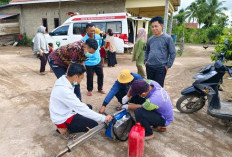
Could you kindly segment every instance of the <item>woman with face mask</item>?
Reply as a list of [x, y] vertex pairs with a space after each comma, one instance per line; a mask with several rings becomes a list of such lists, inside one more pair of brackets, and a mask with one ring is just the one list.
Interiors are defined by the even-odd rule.
[[[84, 64], [85, 59], [86, 60], [93, 55], [98, 48], [98, 44], [96, 40], [91, 38], [85, 41], [87, 42], [79, 41], [66, 45], [62, 46], [55, 50], [51, 52], [51, 53], [48, 58], [48, 61], [50, 66], [55, 74], [57, 78], [59, 78], [66, 73], [68, 66], [72, 63], [77, 63]], [[76, 85], [74, 91], [74, 92], [79, 99], [81, 100], [80, 85]]]

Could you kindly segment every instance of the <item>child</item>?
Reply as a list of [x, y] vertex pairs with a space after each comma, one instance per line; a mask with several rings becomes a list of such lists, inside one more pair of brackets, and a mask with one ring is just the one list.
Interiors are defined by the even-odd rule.
[[54, 49], [53, 43], [48, 43], [49, 51], [49, 55]]
[[[48, 43], [49, 51], [49, 56], [50, 54], [54, 49], [53, 43]], [[50, 72], [53, 72], [51, 68], [50, 67]]]

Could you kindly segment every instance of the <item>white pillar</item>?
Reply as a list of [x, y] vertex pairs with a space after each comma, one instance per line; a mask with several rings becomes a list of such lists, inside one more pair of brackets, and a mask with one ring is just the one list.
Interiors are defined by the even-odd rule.
[[173, 18], [173, 13], [171, 13], [171, 16], [169, 22], [169, 27], [168, 34], [171, 35], [172, 34], [172, 30]]
[[138, 20], [138, 26], [137, 31], [139, 28], [143, 28], [143, 21], [142, 20]]
[[165, 10], [164, 19], [164, 23], [163, 32], [166, 33], [167, 33], [167, 26], [168, 18], [169, 4], [169, 0], [166, 0]]
[[146, 21], [145, 29], [147, 34], [148, 34], [149, 26], [149, 21]]

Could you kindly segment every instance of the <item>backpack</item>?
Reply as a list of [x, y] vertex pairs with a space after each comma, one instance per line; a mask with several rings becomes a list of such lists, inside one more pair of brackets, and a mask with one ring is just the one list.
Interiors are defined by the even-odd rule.
[[135, 121], [131, 115], [128, 111], [124, 109], [114, 114], [113, 119], [108, 125], [105, 132], [105, 135], [110, 138], [114, 140], [125, 141], [127, 141], [129, 133], [132, 127], [135, 123]]

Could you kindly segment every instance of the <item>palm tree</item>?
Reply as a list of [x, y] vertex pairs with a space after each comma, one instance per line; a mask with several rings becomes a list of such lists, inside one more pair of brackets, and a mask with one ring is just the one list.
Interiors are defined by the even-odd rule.
[[225, 15], [221, 14], [223, 15], [219, 15], [219, 17], [218, 17], [216, 22], [217, 24], [218, 25], [223, 28], [227, 26], [228, 25], [229, 17], [228, 16], [224, 14]]
[[228, 9], [226, 7], [222, 7], [224, 1], [219, 2], [219, 0], [208, 0], [206, 1], [207, 7], [207, 12], [205, 12], [204, 19], [204, 23], [206, 28], [210, 27], [211, 26], [216, 22], [219, 17], [224, 15], [223, 11]]
[[186, 19], [186, 15], [187, 11], [186, 13], [185, 11], [183, 8], [179, 10], [178, 14], [173, 17], [176, 19], [177, 19], [178, 25], [182, 25], [185, 21]]
[[207, 11], [207, 7], [206, 0], [196, 0], [196, 1], [191, 3], [191, 5], [186, 8], [187, 16], [189, 18], [188, 22], [190, 23], [191, 19], [193, 21], [191, 22], [197, 21], [199, 23], [199, 27], [200, 29], [200, 25], [204, 22], [205, 17], [204, 19], [204, 16]]
[[198, 6], [196, 2], [192, 2], [193, 3], [189, 4], [191, 5], [186, 8], [186, 17], [190, 18], [189, 19], [188, 22], [190, 23], [192, 19], [193, 23], [195, 20], [196, 17], [197, 19], [197, 14]]

